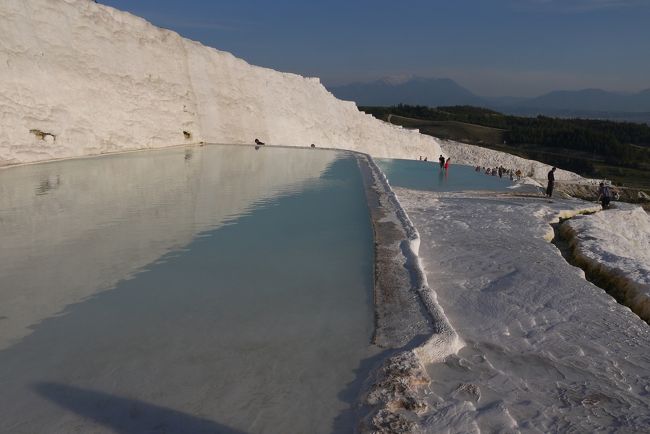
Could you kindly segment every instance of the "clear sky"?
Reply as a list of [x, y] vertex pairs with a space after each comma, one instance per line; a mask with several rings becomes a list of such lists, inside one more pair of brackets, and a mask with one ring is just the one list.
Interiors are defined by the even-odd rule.
[[453, 79], [480, 96], [535, 96], [553, 90], [578, 89], [594, 87], [615, 91], [637, 91], [650, 88], [650, 0], [321, 0], [98, 0], [103, 3], [141, 16], [159, 26], [174, 30], [186, 37], [231, 53], [253, 64], [308, 76], [317, 76], [326, 84], [336, 85], [388, 77], [417, 76]]

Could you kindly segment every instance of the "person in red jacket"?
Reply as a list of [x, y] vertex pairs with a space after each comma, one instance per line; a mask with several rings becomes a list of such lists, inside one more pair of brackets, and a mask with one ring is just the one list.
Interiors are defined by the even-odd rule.
[[448, 157], [445, 162], [444, 164], [444, 168], [446, 171], [449, 167], [450, 161], [450, 157]]

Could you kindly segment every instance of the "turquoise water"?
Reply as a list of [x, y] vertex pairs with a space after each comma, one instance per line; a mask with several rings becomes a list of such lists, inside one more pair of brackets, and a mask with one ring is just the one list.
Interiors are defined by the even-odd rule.
[[0, 432], [192, 432], [261, 433], [350, 432], [353, 419], [351, 404], [356, 398], [366, 364], [377, 353], [369, 344], [373, 330], [372, 287], [372, 234], [359, 171], [353, 156], [327, 151], [208, 147], [138, 153], [21, 167], [0, 171], [0, 235], [3, 240], [0, 272]]
[[507, 191], [509, 186], [514, 185], [506, 176], [502, 177], [486, 175], [482, 172], [475, 172], [474, 167], [463, 165], [451, 165], [447, 171], [440, 169], [438, 162], [427, 162], [410, 160], [388, 159], [377, 159], [376, 163], [386, 175], [392, 186], [418, 190], [439, 191], [443, 192], [479, 190], [500, 191]]

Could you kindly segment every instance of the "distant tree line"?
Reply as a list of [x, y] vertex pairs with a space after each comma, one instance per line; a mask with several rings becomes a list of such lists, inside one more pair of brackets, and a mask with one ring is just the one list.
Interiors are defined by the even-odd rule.
[[[480, 125], [504, 130], [503, 138], [509, 146], [526, 145], [538, 145], [548, 148], [556, 148], [576, 150], [599, 156], [606, 160], [614, 160], [620, 165], [639, 168], [646, 162], [650, 162], [650, 126], [643, 124], [598, 120], [553, 118], [544, 116], [526, 117], [506, 115], [492, 110], [470, 106], [436, 107], [401, 105], [386, 107], [360, 107], [360, 109], [377, 117], [385, 119], [390, 114], [423, 120], [438, 121], [454, 121]], [[591, 165], [582, 158], [563, 156], [563, 166], [581, 167], [583, 173], [588, 172]]]

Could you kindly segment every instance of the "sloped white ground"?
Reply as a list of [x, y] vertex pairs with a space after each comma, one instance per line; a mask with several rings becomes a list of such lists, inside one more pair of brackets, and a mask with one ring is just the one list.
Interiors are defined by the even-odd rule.
[[380, 157], [416, 158], [420, 155], [439, 155], [437, 139], [382, 122], [358, 111], [354, 103], [338, 100], [321, 85], [319, 80], [253, 66], [227, 52], [219, 51], [181, 37], [174, 32], [156, 27], [140, 18], [88, 0], [3, 0], [0, 4], [0, 145], [0, 165], [200, 142], [250, 144], [256, 137], [268, 144], [329, 147], [358, 150]]
[[619, 289], [626, 305], [630, 307], [644, 319], [650, 322], [650, 217], [641, 207], [630, 209], [611, 209], [591, 215], [578, 216], [564, 223], [561, 232], [571, 240], [574, 256], [577, 261]]
[[650, 424], [650, 330], [645, 322], [604, 292], [584, 279], [582, 271], [569, 265], [549, 241], [553, 234], [548, 224], [560, 215], [567, 217], [583, 209], [594, 209], [594, 204], [573, 200], [548, 200], [532, 197], [510, 197], [506, 195], [418, 192], [396, 188], [395, 192], [421, 235], [419, 253], [429, 282], [452, 325], [466, 346], [443, 362], [429, 365], [430, 385], [430, 408], [422, 415], [423, 431], [430, 432], [645, 432]]

